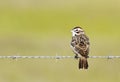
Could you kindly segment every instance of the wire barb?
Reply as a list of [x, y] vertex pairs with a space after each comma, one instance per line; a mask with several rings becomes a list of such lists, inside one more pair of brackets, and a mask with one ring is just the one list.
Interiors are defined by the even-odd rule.
[[[72, 58], [73, 60], [74, 56], [61, 56], [55, 55], [57, 56], [0, 56], [0, 59], [68, 59]], [[120, 58], [120, 56], [90, 56], [87, 58], [102, 58], [107, 59]]]

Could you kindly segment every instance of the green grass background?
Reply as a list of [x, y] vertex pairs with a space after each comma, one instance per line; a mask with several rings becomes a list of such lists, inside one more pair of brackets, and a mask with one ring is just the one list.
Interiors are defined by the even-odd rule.
[[[102, 56], [109, 55], [120, 55], [120, 17], [120, 0], [0, 0], [0, 55], [44, 55], [55, 56], [56, 54], [61, 55], [68, 56], [72, 56], [74, 55], [69, 45], [71, 39], [71, 35], [70, 30], [75, 26], [81, 26], [86, 32], [90, 39], [91, 44], [90, 55], [104, 55]], [[81, 82], [120, 82], [120, 59], [110, 59], [112, 60], [104, 59], [88, 59], [90, 65], [88, 70], [79, 70], [77, 67], [78, 61], [74, 59], [65, 59], [57, 61], [53, 59], [18, 59], [17, 61], [10, 59], [0, 59], [0, 82]]]

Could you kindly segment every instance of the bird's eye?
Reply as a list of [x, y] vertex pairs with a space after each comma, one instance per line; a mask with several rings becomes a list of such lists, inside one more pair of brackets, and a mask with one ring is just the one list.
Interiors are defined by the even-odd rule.
[[77, 31], [78, 31], [78, 29], [74, 30]]
[[75, 32], [78, 32], [79, 30], [80, 29], [76, 29]]

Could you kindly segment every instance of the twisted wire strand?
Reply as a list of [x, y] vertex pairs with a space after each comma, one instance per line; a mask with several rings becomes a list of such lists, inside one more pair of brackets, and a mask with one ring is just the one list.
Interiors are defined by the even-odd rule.
[[[0, 56], [0, 59], [70, 59], [71, 57], [71, 59], [75, 57], [73, 56]], [[102, 58], [107, 59], [120, 58], [120, 56], [90, 56], [87, 58]]]

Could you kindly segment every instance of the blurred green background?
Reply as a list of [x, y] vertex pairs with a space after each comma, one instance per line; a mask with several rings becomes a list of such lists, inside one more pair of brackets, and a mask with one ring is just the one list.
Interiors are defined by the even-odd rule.
[[[120, 55], [120, 17], [120, 0], [0, 0], [0, 55], [44, 55], [55, 56], [56, 54], [61, 55], [68, 56], [72, 56], [74, 55], [69, 45], [71, 39], [71, 35], [70, 30], [75, 26], [81, 26], [86, 32], [90, 39], [91, 45], [91, 50], [89, 55], [104, 55], [102, 56], [109, 55]], [[57, 61], [53, 59], [18, 59], [17, 61], [10, 59], [0, 59], [0, 82], [76, 82], [80, 81], [85, 82], [120, 82], [120, 59], [110, 59], [112, 60], [104, 59], [88, 59], [90, 66], [88, 70], [79, 70], [77, 67], [78, 61], [74, 59], [65, 59]]]

